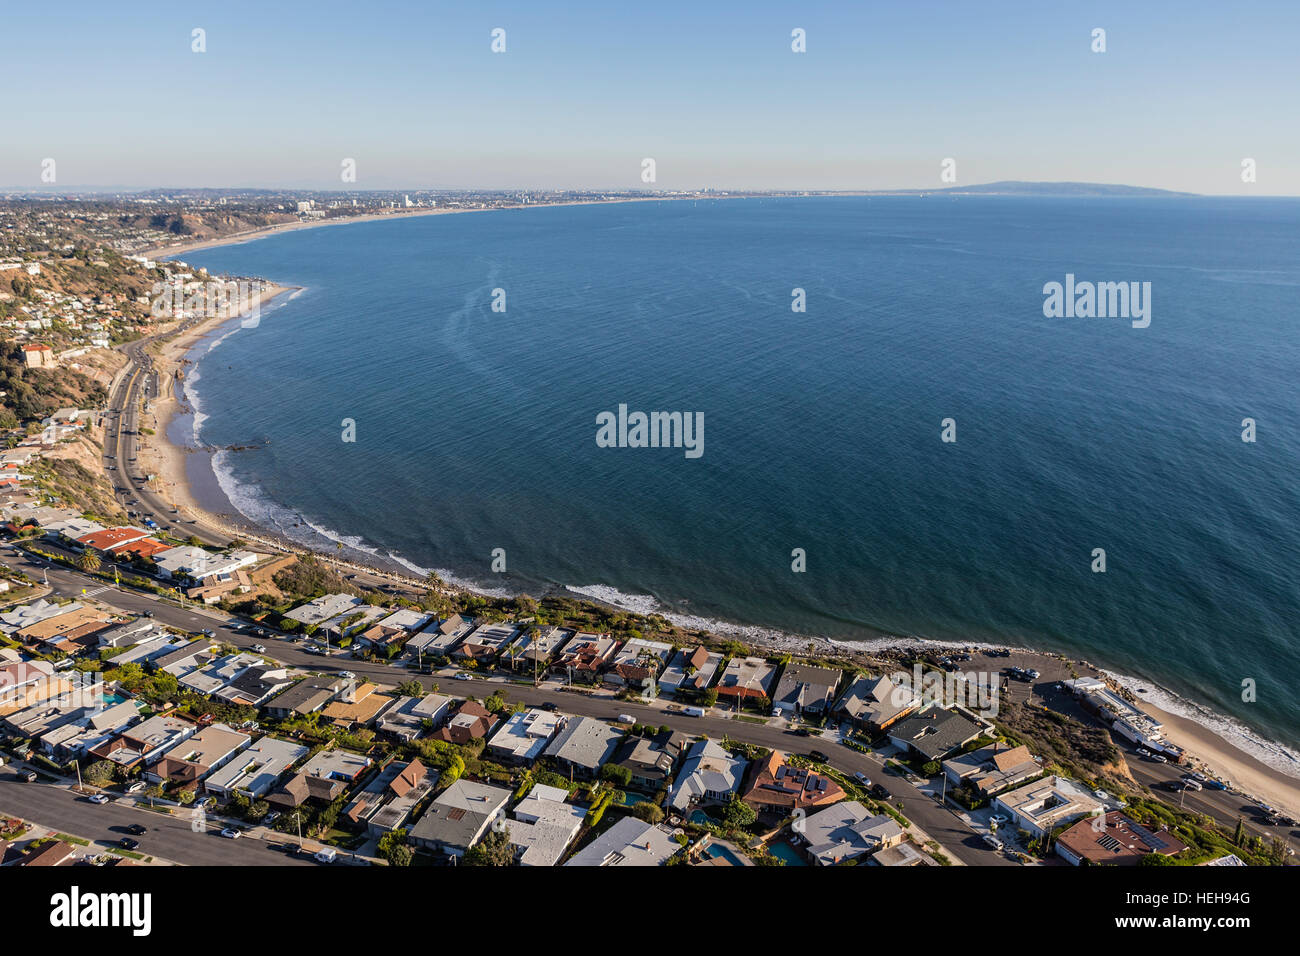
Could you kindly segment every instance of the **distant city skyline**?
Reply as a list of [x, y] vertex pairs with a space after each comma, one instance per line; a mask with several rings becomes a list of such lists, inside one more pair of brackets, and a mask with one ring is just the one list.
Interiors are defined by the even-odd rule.
[[[53, 15], [32, 6], [7, 10], [4, 53], [12, 100], [0, 149], [0, 190], [257, 188], [336, 190], [506, 189], [809, 190], [928, 189], [1008, 180], [1110, 183], [1219, 195], [1300, 195], [1300, 130], [1290, 121], [1297, 89], [1294, 52], [1300, 9], [1278, 1], [1241, 5], [1103, 3], [1059, 8], [1009, 2], [989, 11], [951, 2], [865, 8], [834, 4], [668, 2], [630, 12], [583, 0], [550, 8], [514, 2], [442, 10], [415, 3], [348, 4], [327, 0], [302, 13], [241, 1], [191, 11], [147, 0], [126, 13], [77, 0]], [[795, 29], [804, 31], [806, 53], [791, 50]], [[344, 160], [355, 161], [355, 182], [340, 178]], [[655, 160], [654, 182], [641, 179], [646, 158]], [[1096, 29], [1105, 30], [1105, 52], [1094, 52]], [[1246, 160], [1254, 161], [1254, 181], [1242, 180]]]

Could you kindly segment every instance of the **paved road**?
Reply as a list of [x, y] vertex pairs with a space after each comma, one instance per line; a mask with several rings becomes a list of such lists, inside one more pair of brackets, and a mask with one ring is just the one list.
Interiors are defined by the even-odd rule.
[[136, 822], [148, 827], [148, 833], [135, 837], [141, 845], [132, 852], [189, 865], [248, 866], [319, 865], [309, 857], [299, 858], [271, 849], [266, 841], [254, 838], [228, 839], [221, 837], [217, 829], [194, 833], [189, 820], [138, 808], [123, 800], [104, 805], [91, 804], [86, 798], [58, 785], [20, 782], [7, 769], [0, 772], [0, 812], [35, 822], [60, 832], [90, 840], [97, 847], [107, 848], [128, 834], [125, 829]]
[[[484, 698], [500, 689], [508, 700], [533, 705], [554, 701], [563, 712], [612, 720], [625, 712], [643, 722], [716, 738], [726, 736], [772, 749], [801, 752], [814, 748], [827, 752], [834, 767], [848, 774], [862, 772], [888, 789], [895, 807], [902, 801], [902, 812], [939, 841], [947, 852], [971, 865], [1016, 865], [989, 847], [961, 819], [900, 777], [884, 774], [878, 760], [841, 745], [795, 736], [782, 729], [714, 716], [699, 718], [664, 712], [664, 707], [563, 691], [553, 684], [538, 688], [477, 679], [463, 683], [452, 679], [453, 669], [434, 675], [419, 675], [395, 665], [368, 662], [339, 654], [327, 658], [307, 652], [303, 643], [283, 638], [257, 637], [251, 630], [235, 631], [238, 621], [211, 609], [182, 609], [159, 601], [152, 595], [110, 587], [93, 597], [106, 604], [131, 612], [151, 611], [158, 622], [189, 631], [213, 630], [216, 637], [244, 650], [263, 643], [269, 657], [295, 667], [328, 671], [349, 670], [364, 679], [388, 685], [415, 678], [428, 688], [436, 683], [443, 694]], [[1239, 816], [1245, 819], [1247, 831], [1268, 841], [1279, 835], [1300, 851], [1300, 830], [1265, 825], [1257, 808], [1241, 795], [1208, 789], [1183, 795], [1184, 808], [1209, 815], [1231, 833]], [[1117, 745], [1127, 751], [1134, 778], [1171, 803], [1179, 800], [1167, 787], [1185, 772], [1180, 766], [1141, 761], [1117, 738]], [[72, 570], [55, 566], [45, 569], [54, 591], [70, 596], [105, 587], [102, 582]], [[3, 549], [0, 560], [39, 579], [42, 573], [22, 554]], [[1045, 690], [1039, 703], [1052, 703], [1051, 692]]]

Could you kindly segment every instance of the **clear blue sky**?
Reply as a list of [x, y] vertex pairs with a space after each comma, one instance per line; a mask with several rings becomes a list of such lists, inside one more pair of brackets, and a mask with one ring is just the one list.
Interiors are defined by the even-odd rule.
[[[877, 188], [938, 186], [941, 160], [955, 158], [958, 184], [1010, 179], [1113, 182], [1224, 194], [1300, 195], [1300, 2], [765, 2], [758, 0], [619, 2], [318, 2], [291, 11], [272, 1], [76, 3], [5, 5], [0, 50], [7, 104], [0, 141], [0, 187], [38, 187], [41, 159], [56, 159], [59, 186], [246, 186], [340, 188], [340, 161], [355, 158], [359, 188], [476, 187], [640, 187], [640, 159], [656, 159], [659, 188]], [[1242, 184], [1239, 165], [1246, 156], [1258, 162], [1258, 183]], [[191, 29], [206, 29], [207, 53], [191, 53]], [[490, 52], [490, 31], [506, 29], [507, 53]], [[791, 53], [790, 32], [807, 30], [807, 53]], [[1094, 27], [1107, 30], [1107, 53], [1090, 51]]]

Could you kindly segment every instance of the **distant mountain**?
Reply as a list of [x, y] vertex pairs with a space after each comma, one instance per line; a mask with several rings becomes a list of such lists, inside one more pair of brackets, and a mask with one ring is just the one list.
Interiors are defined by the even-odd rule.
[[1067, 182], [1046, 182], [1001, 181], [978, 185], [949, 187], [928, 191], [938, 193], [1028, 196], [1045, 197], [1189, 197], [1199, 194], [1152, 188], [1110, 184]]

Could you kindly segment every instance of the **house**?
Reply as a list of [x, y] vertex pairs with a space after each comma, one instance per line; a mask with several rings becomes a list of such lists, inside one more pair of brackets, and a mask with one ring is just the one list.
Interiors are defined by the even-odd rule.
[[122, 730], [117, 737], [90, 750], [91, 755], [128, 767], [142, 763], [148, 766], [160, 759], [165, 751], [193, 736], [199, 729], [197, 724], [173, 715], [159, 714]]
[[828, 777], [788, 763], [785, 754], [773, 750], [767, 757], [754, 762], [745, 787], [741, 792], [741, 798], [758, 812], [770, 815], [789, 816], [793, 811], [828, 806], [843, 799], [845, 795], [841, 787]]
[[941, 760], [982, 735], [992, 733], [991, 725], [969, 717], [957, 709], [931, 708], [895, 723], [888, 732], [891, 742], [902, 751], [917, 754], [927, 761]]
[[125, 624], [119, 625], [100, 632], [96, 635], [100, 648], [122, 648], [133, 647], [145, 642], [158, 638], [170, 639], [172, 634], [162, 626], [146, 619], [137, 619]]
[[241, 652], [221, 657], [211, 659], [187, 673], [178, 676], [178, 682], [180, 686], [206, 696], [211, 695], [230, 684], [251, 667], [263, 665], [261, 657], [256, 654]]
[[566, 802], [569, 793], [560, 789], [541, 785], [533, 787], [529, 793], [515, 808], [508, 829], [511, 844], [516, 848], [518, 866], [556, 866], [564, 852], [581, 831], [587, 811]]
[[1083, 816], [1102, 810], [1102, 804], [1079, 786], [1065, 778], [1054, 775], [1034, 781], [1019, 788], [994, 797], [993, 807], [1010, 817], [1013, 825], [1028, 832], [1035, 838], [1042, 837], [1058, 827], [1066, 825]]
[[109, 549], [111, 554], [119, 558], [123, 557], [134, 558], [151, 558], [173, 547], [151, 537], [146, 537], [141, 539], [117, 545]]
[[356, 635], [354, 639], [355, 643], [364, 647], [372, 647], [380, 652], [394, 654], [404, 646], [406, 642], [423, 628], [433, 619], [432, 615], [412, 609], [403, 608], [384, 617]]
[[518, 643], [513, 656], [513, 664], [524, 664], [544, 672], [552, 659], [574, 632], [557, 626], [551, 626], [535, 633], [525, 634]]
[[817, 865], [834, 865], [886, 848], [896, 846], [904, 840], [905, 830], [889, 815], [873, 815], [863, 804], [853, 801], [844, 801], [812, 814], [804, 819], [801, 837], [809, 858]]
[[[114, 663], [119, 666], [133, 662], [142, 666], [148, 665], [156, 669], [158, 662], [187, 647], [192, 643], [188, 638], [172, 634], [160, 629], [131, 647], [124, 652], [114, 657]], [[209, 645], [204, 644], [199, 651], [205, 651]], [[100, 635], [109, 635], [112, 631], [105, 631]]]
[[369, 835], [377, 837], [402, 827], [414, 809], [433, 789], [439, 777], [439, 772], [425, 767], [419, 759], [408, 761], [392, 760], [353, 799], [343, 811], [343, 816], [355, 826], [363, 826]]
[[255, 553], [244, 551], [238, 551], [227, 554], [215, 554], [198, 547], [186, 545], [172, 548], [152, 556], [152, 560], [156, 563], [159, 576], [166, 579], [187, 579], [195, 581], [203, 581], [213, 577], [221, 579], [234, 574], [238, 569], [254, 564], [258, 558]]
[[48, 662], [39, 660], [10, 663], [0, 668], [0, 715], [11, 714], [33, 705], [44, 702], [61, 692], [53, 665]]
[[1140, 825], [1119, 810], [1112, 810], [1104, 814], [1080, 821], [1059, 835], [1055, 845], [1056, 853], [1073, 865], [1111, 865], [1120, 866], [1137, 865], [1145, 857], [1151, 854], [1174, 856], [1186, 849], [1186, 844], [1172, 835], [1167, 830], [1153, 831]]
[[424, 733], [427, 725], [430, 729], [437, 729], [449, 715], [453, 701], [450, 697], [439, 694], [429, 694], [422, 697], [405, 696], [396, 698], [390, 706], [380, 714], [376, 724], [378, 730], [404, 741], [414, 740]]
[[345, 695], [330, 702], [323, 710], [323, 717], [336, 726], [349, 730], [361, 726], [368, 726], [378, 715], [392, 704], [394, 698], [377, 692], [377, 685], [367, 682], [362, 682]]
[[212, 658], [212, 651], [217, 645], [210, 638], [201, 638], [191, 641], [187, 641], [164, 654], [156, 657], [151, 662], [156, 672], [166, 672], [178, 677], [188, 673], [202, 666]]
[[428, 809], [413, 826], [407, 838], [415, 846], [460, 858], [483, 837], [495, 819], [499, 817], [512, 794], [510, 790], [496, 786], [459, 779], [436, 797]]
[[41, 867], [52, 866], [69, 865], [73, 862], [77, 848], [71, 844], [57, 840], [37, 850], [28, 852], [22, 859], [20, 866], [37, 866]]
[[92, 549], [98, 551], [111, 551], [115, 548], [135, 542], [149, 537], [149, 532], [133, 527], [115, 527], [84, 535], [76, 539], [78, 545], [83, 549]]
[[909, 842], [904, 842], [893, 846], [880, 849], [871, 855], [868, 861], [869, 865], [888, 867], [930, 866], [940, 866], [938, 862]]
[[619, 642], [609, 634], [597, 634], [577, 631], [561, 648], [551, 668], [553, 672], [565, 674], [572, 680], [588, 683], [593, 682], [608, 665], [619, 646]]
[[662, 866], [681, 849], [672, 830], [664, 826], [647, 823], [634, 816], [627, 816], [620, 819], [567, 861], [566, 866]]
[[205, 790], [213, 794], [227, 796], [238, 793], [251, 800], [259, 799], [266, 795], [285, 772], [310, 751], [308, 747], [268, 736], [263, 737], [250, 747], [240, 752], [227, 764], [209, 775], [203, 784]]
[[770, 697], [775, 683], [776, 667], [760, 657], [749, 657], [745, 658], [734, 658], [728, 661], [718, 685], [718, 697], [734, 702], [742, 702], [756, 698]]
[[92, 707], [82, 709], [74, 719], [54, 728], [39, 736], [38, 743], [40, 749], [52, 755], [59, 761], [82, 757], [93, 748], [110, 740], [122, 730], [139, 718], [141, 704], [134, 700], [126, 700], [108, 707]]
[[734, 757], [714, 741], [705, 739], [696, 742], [687, 750], [682, 768], [668, 798], [668, 805], [679, 811], [685, 811], [694, 804], [707, 801], [724, 803], [739, 791], [747, 764], [746, 760]]
[[599, 720], [582, 715], [568, 718], [544, 752], [545, 756], [552, 758], [579, 778], [593, 779], [602, 765], [609, 760], [623, 736], [623, 732]]
[[366, 630], [377, 621], [390, 613], [388, 609], [380, 606], [363, 605], [352, 608], [325, 621], [319, 625], [319, 630], [326, 639], [340, 640], [345, 637], [358, 635]]
[[473, 628], [473, 624], [457, 614], [447, 618], [430, 624], [409, 639], [405, 648], [405, 656], [420, 661], [427, 657], [449, 656], [452, 651]]
[[223, 724], [215, 723], [200, 730], [189, 738], [169, 748], [145, 774], [146, 779], [155, 782], [168, 782], [182, 788], [192, 789], [211, 772], [227, 764], [241, 750], [252, 741], [247, 734], [240, 733]]
[[259, 707], [265, 702], [292, 684], [287, 669], [280, 665], [260, 663], [247, 668], [228, 684], [214, 692], [213, 696], [229, 703], [246, 706]]
[[991, 796], [1026, 781], [1042, 772], [1042, 767], [1033, 757], [1026, 746], [1010, 747], [999, 741], [991, 745], [971, 752], [959, 754], [943, 761], [943, 770], [951, 784], [959, 787], [967, 783], [985, 796]]
[[805, 712], [820, 713], [828, 707], [833, 699], [841, 677], [841, 670], [803, 663], [795, 661], [786, 665], [772, 697], [772, 712], [795, 716]]
[[652, 737], [627, 736], [616, 750], [611, 762], [628, 770], [631, 774], [630, 785], [647, 791], [657, 791], [667, 786], [671, 780], [674, 768], [688, 742], [688, 737], [680, 732], [668, 731], [659, 733]]
[[0, 630], [8, 636], [42, 621], [81, 609], [83, 605], [74, 601], [62, 605], [39, 599], [31, 603], [14, 608], [0, 615]]
[[[75, 642], [90, 638], [99, 633], [110, 629], [114, 623], [106, 613], [91, 607], [78, 606], [63, 613], [33, 623], [17, 631], [14, 636], [22, 642], [74, 653], [83, 648]], [[88, 646], [98, 646], [98, 640], [89, 641]]]
[[479, 703], [469, 700], [462, 702], [445, 726], [438, 730], [435, 735], [438, 739], [457, 744], [466, 744], [473, 740], [485, 738], [498, 721], [498, 718]]
[[921, 698], [905, 682], [896, 682], [887, 676], [874, 677], [864, 674], [853, 679], [834, 707], [836, 712], [851, 720], [856, 727], [878, 733], [887, 729], [899, 720], [914, 712], [921, 705]]
[[341, 678], [317, 675], [311, 675], [290, 686], [266, 702], [264, 708], [268, 715], [282, 719], [306, 715], [321, 710], [343, 692], [348, 685], [348, 681]]
[[625, 686], [639, 691], [645, 696], [656, 696], [657, 690], [656, 677], [672, 654], [672, 645], [634, 638], [624, 643], [617, 651], [603, 675], [603, 682], [617, 686]]
[[460, 643], [451, 654], [454, 659], [488, 662], [494, 660], [513, 643], [520, 633], [520, 628], [516, 625], [509, 623], [483, 624], [471, 631]]
[[515, 764], [530, 764], [543, 753], [552, 737], [561, 729], [566, 719], [563, 715], [537, 709], [528, 709], [514, 714], [496, 731], [488, 742], [487, 751], [493, 759]]
[[305, 627], [318, 627], [326, 621], [365, 604], [360, 599], [350, 594], [336, 593], [322, 596], [293, 609], [283, 616], [288, 619], [296, 621]]
[[695, 692], [706, 690], [711, 683], [722, 661], [722, 654], [708, 651], [703, 645], [678, 651], [657, 681], [662, 693]]

